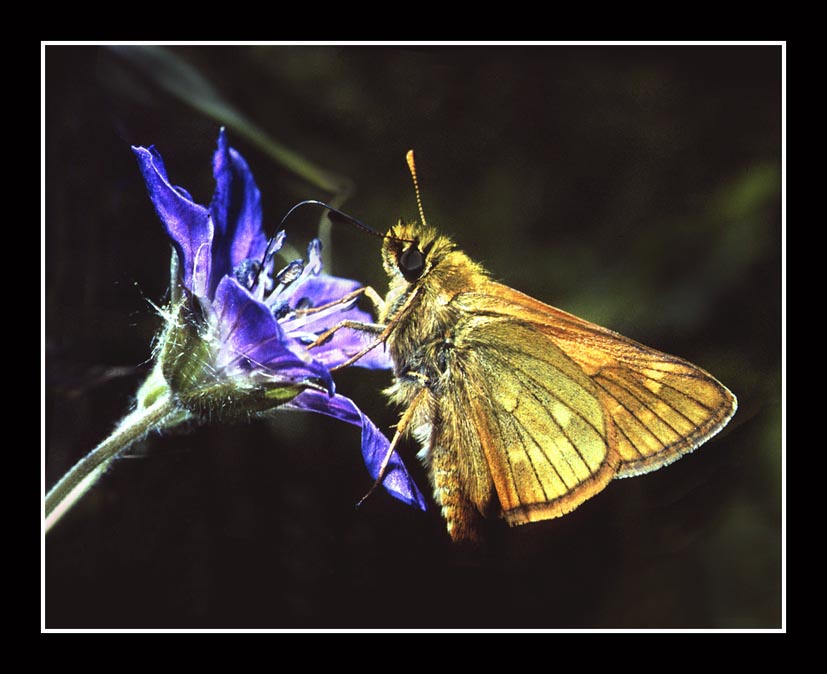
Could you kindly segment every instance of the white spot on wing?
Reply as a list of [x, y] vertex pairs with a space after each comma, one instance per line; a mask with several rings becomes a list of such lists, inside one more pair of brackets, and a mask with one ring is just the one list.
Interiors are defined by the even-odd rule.
[[559, 402], [552, 405], [551, 410], [553, 417], [562, 428], [566, 428], [571, 421], [573, 415], [571, 409]]

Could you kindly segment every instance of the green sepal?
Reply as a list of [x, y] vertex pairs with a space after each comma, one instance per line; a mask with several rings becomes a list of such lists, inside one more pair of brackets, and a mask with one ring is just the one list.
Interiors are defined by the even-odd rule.
[[165, 311], [166, 325], [159, 338], [156, 350], [157, 376], [150, 376], [142, 389], [147, 388], [145, 396], [149, 399], [169, 390], [179, 405], [197, 418], [226, 421], [235, 421], [271, 410], [290, 401], [308, 388], [328, 392], [321, 382], [311, 379], [300, 382], [268, 383], [255, 382], [242, 377], [228, 378], [212, 369], [212, 343], [207, 324], [198, 302], [182, 287], [179, 301]]

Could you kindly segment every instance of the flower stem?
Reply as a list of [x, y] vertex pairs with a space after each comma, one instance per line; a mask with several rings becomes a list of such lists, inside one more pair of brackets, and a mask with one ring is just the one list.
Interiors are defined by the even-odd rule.
[[51, 528], [97, 481], [114, 459], [151, 430], [163, 428], [168, 417], [178, 416], [178, 409], [168, 392], [156, 398], [150, 406], [140, 407], [123, 418], [111, 435], [91, 451], [65, 474], [46, 495], [45, 506], [45, 529], [47, 533]]

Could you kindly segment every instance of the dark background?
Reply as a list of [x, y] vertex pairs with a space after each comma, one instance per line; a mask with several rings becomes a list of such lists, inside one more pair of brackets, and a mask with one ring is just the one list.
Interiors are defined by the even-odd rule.
[[[211, 425], [151, 438], [137, 447], [49, 534], [45, 549], [46, 627], [58, 628], [779, 628], [782, 620], [781, 191], [781, 47], [179, 47], [166, 49], [51, 46], [46, 47], [45, 407], [47, 488], [113, 428], [143, 378], [159, 319], [148, 302], [162, 303], [168, 284], [169, 246], [148, 199], [130, 144], [157, 145], [173, 180], [206, 204], [212, 193], [211, 158], [220, 123], [250, 164], [262, 192], [266, 226], [272, 230], [293, 202], [332, 195], [278, 161], [271, 139], [356, 186], [343, 208], [381, 231], [401, 217], [416, 218], [416, 205], [403, 154], [414, 147], [427, 217], [499, 279], [538, 298], [698, 364], [719, 377], [739, 398], [740, 409], [726, 430], [694, 454], [657, 473], [618, 482], [565, 518], [496, 532], [487, 549], [473, 556], [453, 550], [437, 510], [422, 514], [377, 491], [358, 511], [353, 506], [371, 484], [360, 458], [358, 429], [315, 415], [290, 415], [234, 426]], [[332, 271], [385, 289], [378, 240], [343, 226], [332, 233]], [[353, 369], [337, 374], [337, 385], [389, 433], [398, 416], [380, 394], [390, 374]], [[290, 241], [302, 249], [315, 232], [319, 216], [308, 210], [289, 225]], [[401, 449], [424, 492], [427, 483], [410, 442]]]

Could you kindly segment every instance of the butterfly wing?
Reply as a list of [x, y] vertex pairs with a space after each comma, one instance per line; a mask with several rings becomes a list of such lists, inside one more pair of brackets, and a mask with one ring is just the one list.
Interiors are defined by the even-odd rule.
[[[455, 351], [461, 355], [463, 375], [459, 381], [478, 380], [486, 383], [479, 395], [471, 399], [464, 413], [472, 418], [471, 427], [478, 437], [504, 515], [511, 525], [564, 515], [602, 489], [615, 474], [620, 461], [612, 448], [612, 428], [603, 409], [599, 389], [579, 367], [533, 326], [519, 323], [508, 317], [472, 315], [456, 334], [463, 336]], [[466, 437], [458, 446], [468, 447], [474, 444], [474, 439]]]
[[623, 336], [559, 310], [501, 284], [490, 282], [476, 292], [460, 294], [453, 299], [469, 322], [467, 331], [480, 375], [487, 378], [493, 414], [485, 415], [480, 404], [471, 407], [505, 518], [512, 524], [557, 517], [570, 511], [604, 487], [610, 479], [648, 472], [674, 461], [709, 439], [725, 425], [736, 409], [736, 398], [710, 375], [687, 361], [653, 350]]

